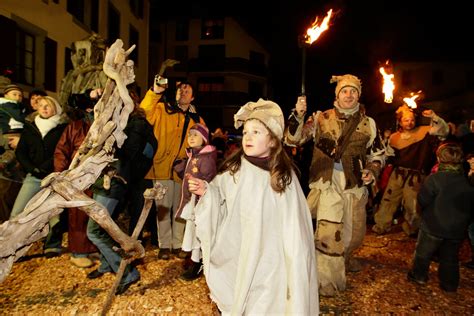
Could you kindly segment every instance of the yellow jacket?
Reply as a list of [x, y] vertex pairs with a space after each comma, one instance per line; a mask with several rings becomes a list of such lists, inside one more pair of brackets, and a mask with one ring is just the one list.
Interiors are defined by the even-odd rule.
[[[145, 177], [145, 179], [170, 180], [181, 182], [181, 180], [173, 170], [173, 162], [177, 159], [181, 159], [186, 158], [187, 136], [190, 127], [196, 123], [205, 124], [200, 116], [198, 123], [191, 116], [185, 133], [183, 133], [183, 129], [185, 122], [185, 117], [190, 114], [179, 111], [171, 113], [167, 111], [164, 102], [160, 102], [162, 95], [149, 90], [139, 106], [145, 111], [147, 120], [153, 127], [155, 136], [158, 142], [158, 147], [153, 160], [153, 165]], [[194, 106], [190, 105], [188, 112], [192, 113], [196, 113]], [[184, 137], [183, 141], [180, 139]]]

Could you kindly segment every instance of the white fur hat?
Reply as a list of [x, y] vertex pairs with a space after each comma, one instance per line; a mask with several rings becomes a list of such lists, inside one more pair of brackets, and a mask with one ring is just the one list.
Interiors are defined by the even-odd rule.
[[242, 106], [239, 110], [234, 116], [234, 125], [236, 129], [243, 125], [247, 120], [252, 119], [257, 119], [267, 126], [279, 139], [283, 139], [284, 123], [284, 118], [283, 113], [279, 105], [272, 101], [266, 100], [260, 98], [257, 102], [249, 102]]

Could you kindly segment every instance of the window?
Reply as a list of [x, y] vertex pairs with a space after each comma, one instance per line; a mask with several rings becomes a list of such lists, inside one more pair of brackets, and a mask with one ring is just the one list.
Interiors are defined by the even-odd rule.
[[181, 62], [186, 62], [188, 59], [188, 46], [186, 45], [177, 45], [175, 48], [175, 59]]
[[201, 35], [201, 39], [223, 39], [224, 37], [224, 19], [220, 18], [216, 19], [203, 19], [202, 24]]
[[118, 10], [109, 2], [108, 11], [108, 37], [109, 45], [110, 45], [116, 41], [116, 39], [120, 38], [120, 15]]
[[139, 33], [136, 28], [131, 25], [129, 27], [129, 47], [133, 45], [134, 44], [136, 45], [135, 49], [134, 49], [129, 57], [129, 59], [133, 60], [135, 65], [138, 66], [138, 61], [139, 37]]
[[129, 4], [131, 12], [135, 15], [135, 17], [142, 19], [143, 17], [143, 0], [129, 0]]
[[96, 32], [97, 34], [99, 30], [98, 26], [99, 22], [99, 0], [91, 0], [91, 13], [90, 26], [91, 30]]
[[444, 74], [442, 70], [438, 69], [437, 69], [433, 71], [432, 78], [432, 84], [436, 86], [442, 85], [444, 82]]
[[57, 50], [57, 42], [51, 39], [47, 38], [45, 40], [45, 58], [44, 63], [45, 67], [44, 82], [44, 88], [51, 91], [56, 91], [56, 72]]
[[179, 41], [187, 41], [189, 38], [189, 21], [187, 20], [177, 20], [176, 23], [176, 40]]
[[223, 91], [224, 89], [224, 78], [222, 77], [203, 77], [198, 79], [198, 92], [210, 92]]
[[[11, 45], [5, 45], [0, 51], [0, 74], [5, 74], [13, 81], [17, 81], [14, 77], [16, 76], [15, 72], [16, 64], [16, 44], [15, 46], [17, 35], [17, 24], [12, 20], [0, 14], [0, 30], [2, 30], [2, 39], [4, 43], [11, 43]], [[14, 74], [9, 74], [10, 71]]]
[[34, 85], [35, 82], [34, 77], [35, 45], [35, 40], [34, 36], [20, 29], [17, 30], [16, 49], [16, 66], [15, 81], [30, 85]]
[[84, 23], [84, 0], [68, 0], [67, 3], [67, 12], [68, 12], [72, 15], [79, 21], [83, 23]]
[[84, 26], [93, 31], [98, 32], [98, 22], [99, 0], [67, 0], [67, 11], [79, 22]]

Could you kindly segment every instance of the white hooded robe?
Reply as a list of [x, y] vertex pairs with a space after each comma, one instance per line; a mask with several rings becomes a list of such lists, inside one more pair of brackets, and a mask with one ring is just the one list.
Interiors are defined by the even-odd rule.
[[291, 183], [282, 194], [275, 192], [270, 185], [270, 172], [255, 166], [243, 157], [240, 169], [233, 177], [228, 171], [217, 175], [212, 182], [208, 184], [206, 193], [202, 196], [195, 209], [196, 219], [196, 233], [201, 242], [205, 275], [212, 299], [224, 315], [319, 315], [318, 286], [312, 223], [309, 209], [303, 192], [295, 173]]

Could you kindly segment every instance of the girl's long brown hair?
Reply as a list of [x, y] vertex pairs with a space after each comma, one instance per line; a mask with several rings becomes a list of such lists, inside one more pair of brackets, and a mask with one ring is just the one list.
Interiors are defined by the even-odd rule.
[[[292, 159], [288, 155], [283, 146], [282, 142], [267, 128], [269, 134], [275, 145], [271, 148], [269, 165], [271, 177], [271, 188], [278, 193], [283, 193], [288, 185], [290, 185], [292, 181], [292, 171], [294, 171], [298, 176], [300, 173], [298, 168]], [[242, 147], [234, 153], [222, 163], [219, 169], [219, 174], [228, 171], [233, 175], [237, 173], [241, 166], [241, 159], [244, 154], [243, 148]]]

